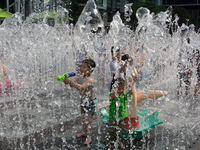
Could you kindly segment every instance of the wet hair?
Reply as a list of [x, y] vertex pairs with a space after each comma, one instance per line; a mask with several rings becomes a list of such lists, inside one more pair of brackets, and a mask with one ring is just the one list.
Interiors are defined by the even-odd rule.
[[113, 53], [114, 46], [111, 47], [111, 52]]
[[119, 53], [120, 52], [120, 48], [117, 48], [116, 51], [116, 53]]
[[199, 50], [197, 49], [196, 48], [196, 53], [200, 54], [199, 53]]
[[122, 78], [118, 78], [114, 80], [114, 85], [115, 83], [118, 84], [120, 86], [125, 86], [125, 80]]
[[187, 38], [187, 41], [189, 45], [190, 43], [190, 38]]
[[82, 63], [86, 63], [90, 69], [97, 67], [96, 66], [96, 64], [93, 59], [86, 59], [82, 61]]
[[128, 54], [124, 54], [121, 58], [121, 60], [125, 61], [129, 59], [130, 56]]
[[139, 47], [136, 51], [136, 53], [140, 51]]

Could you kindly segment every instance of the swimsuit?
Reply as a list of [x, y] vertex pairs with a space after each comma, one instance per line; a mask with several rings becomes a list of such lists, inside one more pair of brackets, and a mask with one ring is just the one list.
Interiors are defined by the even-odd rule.
[[[93, 89], [94, 85], [93, 84], [89, 85], [90, 86], [86, 89], [84, 89], [88, 91], [83, 95], [81, 96], [80, 103], [80, 107], [81, 113], [87, 113], [89, 115], [94, 115], [95, 105], [95, 104], [94, 100], [96, 99], [94, 95]], [[84, 77], [80, 76], [78, 81], [77, 83], [82, 85], [87, 79], [88, 78], [82, 78]]]

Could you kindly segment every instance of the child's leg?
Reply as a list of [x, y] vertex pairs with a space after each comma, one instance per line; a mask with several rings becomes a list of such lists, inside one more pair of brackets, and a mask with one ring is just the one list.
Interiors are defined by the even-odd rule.
[[107, 148], [113, 148], [112, 144], [110, 143], [114, 143], [112, 142], [116, 140], [117, 127], [116, 129], [116, 126], [117, 124], [115, 123], [117, 122], [111, 119], [109, 119], [108, 122], [108, 131], [106, 139], [106, 144]]
[[85, 114], [85, 121], [86, 129], [87, 135], [86, 133], [87, 137], [84, 143], [86, 145], [90, 144], [92, 141], [92, 132], [93, 134], [92, 130], [93, 132], [92, 118], [94, 114], [95, 107], [87, 107], [87, 112]]
[[194, 96], [197, 96], [199, 93], [198, 92], [200, 88], [200, 80], [198, 80], [196, 84], [194, 92]]
[[83, 113], [81, 113], [81, 122], [83, 130], [82, 133], [78, 134], [77, 135], [78, 138], [86, 135], [87, 133], [86, 119], [85, 114]]
[[92, 117], [94, 116], [86, 114], [85, 117], [86, 115], [85, 119], [86, 117], [85, 121], [87, 133], [87, 137], [84, 143], [86, 145], [90, 144], [92, 141], [92, 133], [93, 129], [92, 122]]
[[128, 101], [128, 104], [132, 107], [127, 107], [127, 110], [130, 116], [130, 117], [134, 117], [138, 116], [137, 107], [137, 94], [135, 86], [133, 88], [131, 100]]
[[154, 96], [156, 100], [157, 99], [160, 97], [165, 96], [169, 93], [167, 91], [155, 90], [155, 93], [153, 90], [149, 90], [148, 93], [149, 96], [147, 97], [154, 100]]
[[[121, 120], [118, 122], [114, 120], [110, 119], [109, 118], [108, 125], [108, 135], [106, 141], [107, 139], [106, 147], [107, 145], [107, 148], [113, 149], [114, 147], [114, 143], [117, 142], [118, 142], [118, 143], [122, 150], [123, 148], [124, 150], [124, 147], [121, 141], [122, 141], [122, 134], [123, 120]], [[117, 147], [114, 148], [118, 149]], [[116, 140], [118, 139], [119, 141]]]
[[[119, 148], [123, 150], [125, 149], [125, 147], [122, 142], [122, 132], [123, 124], [123, 120], [120, 120], [118, 124], [118, 126], [119, 130], [117, 132], [119, 133], [118, 137], [119, 135]], [[115, 146], [115, 148], [116, 148], [116, 147]]]
[[155, 93], [153, 90], [149, 90], [148, 92], [148, 96], [146, 95], [145, 95], [144, 91], [140, 91], [136, 92], [137, 94], [137, 103], [138, 103], [144, 100], [149, 98], [154, 100], [154, 96], [156, 100], [158, 98], [164, 96], [165, 96], [169, 93], [167, 91], [155, 90]]

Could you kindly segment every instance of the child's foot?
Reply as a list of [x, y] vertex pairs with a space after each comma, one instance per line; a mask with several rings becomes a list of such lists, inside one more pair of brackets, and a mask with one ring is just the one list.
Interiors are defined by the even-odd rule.
[[87, 145], [91, 143], [92, 141], [92, 139], [90, 138], [86, 138], [85, 142], [83, 144]]
[[168, 95], [168, 91], [164, 91], [164, 96]]
[[85, 133], [81, 132], [83, 133], [77, 134], [77, 138], [79, 138], [85, 136]]
[[125, 150], [125, 147], [122, 142], [118, 143], [120, 144], [120, 149]]
[[106, 149], [113, 149], [113, 147], [111, 143], [110, 142], [106, 144]]

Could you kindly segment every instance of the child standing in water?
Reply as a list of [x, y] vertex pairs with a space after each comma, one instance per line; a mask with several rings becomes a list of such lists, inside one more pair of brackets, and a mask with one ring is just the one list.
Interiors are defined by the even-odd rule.
[[78, 138], [84, 136], [86, 136], [86, 139], [84, 143], [86, 145], [91, 143], [92, 141], [92, 129], [93, 131], [92, 122], [92, 118], [94, 114], [95, 105], [94, 102], [95, 98], [93, 90], [94, 84], [93, 78], [91, 78], [91, 73], [92, 75], [93, 70], [96, 66], [94, 60], [90, 59], [86, 59], [84, 60], [83, 60], [81, 65], [80, 68], [80, 75], [73, 81], [67, 78], [64, 81], [65, 84], [69, 84], [71, 88], [72, 87], [77, 88], [75, 89], [79, 90], [81, 100], [80, 105], [81, 115], [81, 119], [83, 131], [82, 133], [78, 134], [77, 135]]
[[[152, 99], [156, 99], [162, 96], [167, 95], [167, 91], [154, 90], [156, 91], [150, 90], [148, 92], [148, 96], [146, 95], [144, 91], [136, 91], [135, 84], [138, 78], [138, 74], [135, 67], [133, 69], [133, 60], [130, 56], [126, 61], [124, 65], [120, 68], [120, 73], [125, 71], [126, 69], [126, 75], [125, 80], [122, 78], [117, 78], [117, 80], [115, 80], [114, 86], [113, 93], [110, 93], [109, 117], [108, 128], [107, 144], [107, 148], [113, 148], [112, 143], [116, 143], [117, 138], [118, 136], [118, 141], [120, 149], [125, 149], [125, 148], [121, 141], [122, 137], [122, 128], [126, 129], [127, 130], [137, 130], [140, 128], [139, 123], [139, 118], [137, 108], [137, 103], [149, 98]], [[126, 67], [129, 66], [129, 68]]]
[[14, 82], [16, 83], [11, 82], [11, 80], [9, 78], [9, 73], [8, 69], [5, 64], [2, 64], [0, 59], [0, 95], [5, 94], [10, 95], [15, 93], [14, 90], [16, 86], [15, 83], [19, 84], [21, 83]]
[[[139, 129], [139, 119], [138, 117], [136, 105], [137, 105], [136, 90], [134, 86], [134, 85], [138, 78], [136, 69], [134, 67], [134, 69], [130, 76], [127, 76], [125, 80], [122, 78], [117, 78], [117, 79], [114, 84], [114, 89], [113, 93], [110, 93], [109, 117], [108, 130], [108, 135], [107, 139], [108, 141], [107, 145], [108, 149], [113, 147], [111, 144], [116, 142], [118, 136], [118, 141], [120, 149], [125, 149], [125, 148], [121, 141], [122, 135], [122, 127], [126, 129], [132, 129], [134, 128], [135, 130]], [[130, 66], [133, 66], [133, 61], [131, 57], [128, 61], [128, 59], [124, 65], [126, 66], [128, 62]], [[127, 107], [127, 103], [129, 99], [132, 106], [128, 108]], [[131, 125], [128, 124], [129, 119], [128, 115], [130, 114], [131, 121]], [[114, 147], [117, 148], [119, 147]]]
[[200, 88], [200, 59], [199, 50], [198, 49], [196, 50], [198, 55], [196, 59], [196, 68], [195, 68], [197, 72], [196, 71], [197, 75], [196, 73], [197, 77], [197, 81], [194, 92], [194, 96], [197, 97], [199, 94], [200, 96], [200, 90], [199, 92]]

